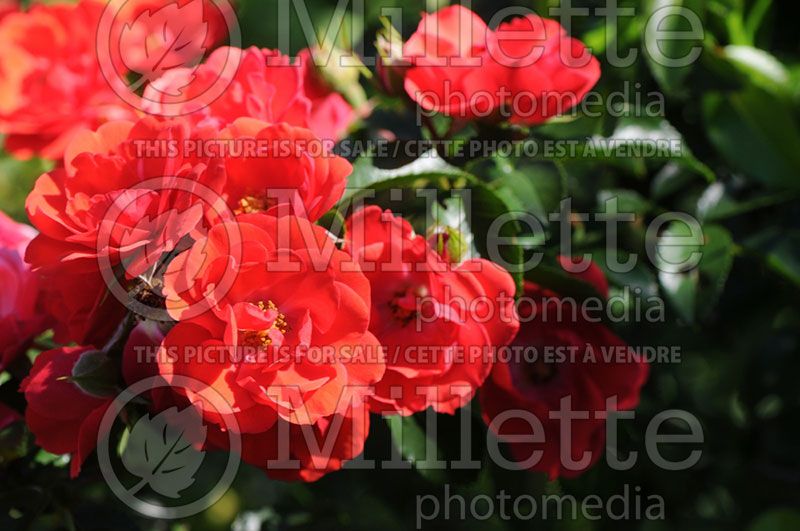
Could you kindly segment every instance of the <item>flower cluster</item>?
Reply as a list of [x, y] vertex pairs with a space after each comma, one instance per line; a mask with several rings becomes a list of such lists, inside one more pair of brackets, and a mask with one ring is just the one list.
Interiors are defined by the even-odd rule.
[[[353, 166], [331, 149], [369, 109], [336, 91], [329, 75], [314, 63], [318, 50], [305, 50], [295, 61], [274, 50], [219, 46], [199, 65], [192, 54], [223, 42], [222, 16], [205, 15], [184, 47], [162, 50], [161, 60], [174, 66], [159, 72], [136, 43], [147, 39], [157, 26], [191, 3], [134, 2], [117, 14], [123, 25], [108, 35], [122, 45], [122, 57], [110, 65], [121, 77], [142, 74], [141, 86], [128, 87], [142, 105], [136, 109], [107, 78], [94, 38], [105, 4], [84, 0], [76, 4], [41, 5], [5, 16], [0, 24], [0, 125], [8, 150], [22, 157], [37, 154], [54, 160], [54, 168], [39, 177], [25, 204], [35, 231], [0, 217], [0, 274], [7, 289], [0, 295], [0, 362], [4, 368], [15, 362], [43, 330], [52, 328], [59, 346], [39, 354], [20, 386], [28, 403], [24, 418], [40, 446], [54, 453], [71, 453], [74, 476], [96, 444], [101, 419], [119, 388], [154, 378], [170, 385], [153, 387], [146, 398], [152, 411], [191, 407], [206, 427], [205, 447], [228, 451], [231, 432], [241, 440], [241, 458], [279, 478], [312, 481], [362, 453], [372, 414], [408, 416], [429, 409], [452, 415], [479, 394], [486, 422], [501, 437], [521, 434], [518, 426], [494, 423], [495, 417], [510, 407], [545, 414], [569, 394], [582, 409], [606, 410], [606, 397], [620, 396], [616, 408], [633, 408], [647, 372], [644, 363], [556, 364], [499, 361], [498, 350], [509, 345], [619, 345], [623, 341], [602, 325], [566, 321], [553, 326], [522, 320], [516, 309], [517, 283], [509, 272], [489, 260], [452, 254], [439, 238], [418, 234], [410, 220], [376, 205], [348, 208], [343, 200]], [[402, 51], [408, 64], [392, 74], [403, 76], [407, 93], [421, 107], [457, 117], [530, 124], [546, 120], [555, 110], [539, 100], [549, 90], [581, 98], [600, 76], [596, 60], [577, 61], [584, 47], [554, 22], [526, 16], [491, 30], [471, 11], [454, 6], [425, 17]], [[559, 431], [548, 424], [543, 463], [532, 467], [553, 477], [567, 473], [558, 465]], [[572, 450], [597, 449], [602, 442], [602, 421], [577, 427]], [[450, 89], [469, 99], [480, 91], [498, 95], [473, 108], [442, 96]], [[534, 96], [524, 111], [504, 118], [504, 103], [525, 91]], [[213, 388], [230, 407], [221, 411], [207, 400], [201, 388]], [[272, 469], [268, 464], [286, 455], [300, 462], [295, 469]], [[333, 235], [324, 219], [342, 219], [342, 237]], [[596, 266], [590, 272], [599, 292], [608, 288]], [[0, 423], [14, 422], [16, 412], [3, 409]], [[211, 87], [222, 82], [226, 89], [213, 98]], [[527, 283], [525, 295], [547, 289]], [[184, 380], [199, 382], [201, 389], [182, 386]], [[425, 91], [443, 98], [433, 104]]]
[[531, 14], [513, 19], [492, 30], [476, 14], [461, 6], [455, 5], [424, 17], [417, 30], [403, 47], [403, 56], [407, 63], [404, 85], [405, 91], [424, 109], [443, 113], [463, 120], [506, 121], [523, 124], [537, 124], [564, 112], [579, 103], [600, 77], [599, 63], [578, 40], [570, 38], [558, 22]]
[[[586, 470], [600, 458], [605, 444], [605, 422], [598, 413], [636, 408], [639, 392], [647, 377], [649, 367], [635, 352], [632, 359], [620, 360], [602, 353], [626, 344], [604, 325], [586, 320], [583, 316], [568, 317], [553, 323], [544, 322], [541, 316], [554, 315], [545, 306], [555, 309], [561, 304], [560, 295], [528, 281], [525, 286], [525, 295], [533, 304], [519, 311], [526, 324], [514, 340], [514, 345], [536, 348], [540, 356], [526, 364], [517, 359], [496, 364], [480, 395], [484, 420], [498, 436], [512, 439], [511, 450], [520, 463], [541, 451], [541, 459], [529, 468], [547, 473], [550, 478], [573, 477]], [[571, 441], [563, 442], [560, 424], [549, 412], [562, 410], [564, 398], [568, 400], [572, 411], [589, 414], [578, 418], [572, 425]], [[603, 274], [595, 264], [591, 264], [580, 276], [589, 283], [604, 297], [608, 297], [608, 284]], [[572, 349], [577, 355], [560, 360], [546, 354], [548, 348]], [[511, 408], [531, 412], [533, 416], [503, 420], [499, 417]], [[535, 431], [539, 426], [528, 421], [532, 418], [542, 422], [541, 430], [545, 435], [541, 442], [536, 441]], [[561, 452], [566, 453], [575, 464], [566, 467]], [[561, 264], [568, 264], [569, 260], [561, 256]], [[613, 399], [613, 407], [609, 407], [608, 399]]]
[[84, 0], [77, 4], [33, 5], [29, 11], [12, 13], [4, 17], [0, 26], [0, 49], [4, 49], [0, 61], [0, 132], [6, 136], [5, 149], [19, 157], [29, 157], [35, 154], [54, 159], [59, 158], [74, 134], [84, 128], [94, 128], [108, 121], [133, 117], [133, 109], [122, 103], [104, 80], [95, 51], [95, 34], [104, 6], [100, 1]]

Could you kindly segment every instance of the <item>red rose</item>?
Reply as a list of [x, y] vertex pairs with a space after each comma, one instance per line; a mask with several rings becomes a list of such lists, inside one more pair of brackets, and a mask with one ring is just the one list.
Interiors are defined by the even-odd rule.
[[[311, 426], [291, 424], [281, 420], [267, 432], [255, 435], [247, 434], [243, 437], [242, 458], [250, 464], [265, 469], [268, 475], [276, 479], [289, 480], [315, 481], [327, 473], [341, 469], [344, 464], [362, 453], [369, 430], [369, 410], [364, 403], [359, 406], [321, 419]], [[281, 445], [286, 445], [289, 461], [296, 460], [297, 464], [289, 463], [278, 465], [269, 461], [279, 461], [286, 456], [280, 454]], [[284, 439], [286, 432], [290, 436]]]
[[508, 120], [513, 123], [538, 124], [568, 110], [579, 103], [600, 77], [599, 63], [580, 42], [569, 37], [556, 21], [544, 19], [532, 14], [503, 23], [494, 32], [473, 12], [459, 5], [445, 8], [433, 14], [425, 14], [417, 30], [404, 45], [403, 54], [414, 65], [406, 72], [405, 87], [407, 94], [426, 110], [440, 112], [457, 118], [496, 121]]
[[387, 350], [387, 369], [383, 378], [377, 385], [372, 407], [378, 411], [408, 415], [431, 406], [438, 411], [451, 413], [468, 402], [490, 372], [496, 347], [505, 345], [514, 337], [519, 325], [513, 307], [515, 287], [512, 277], [498, 266], [486, 260], [475, 259], [456, 265], [449, 264], [430, 248], [425, 238], [415, 234], [407, 221], [372, 206], [355, 212], [346, 222], [347, 236], [346, 247], [360, 263], [372, 286], [372, 313], [370, 328]]
[[[333, 415], [322, 418], [312, 425], [303, 425], [295, 424], [278, 419], [274, 425], [266, 431], [256, 434], [242, 433], [242, 459], [249, 464], [263, 470], [272, 478], [286, 481], [299, 480], [309, 482], [316, 481], [328, 473], [341, 469], [347, 461], [352, 460], [363, 452], [365, 442], [369, 432], [369, 409], [364, 403]], [[212, 448], [228, 450], [228, 435], [212, 428], [208, 433]]]
[[[291, 62], [290, 58], [277, 51], [252, 47], [244, 50], [228, 47], [221, 47], [213, 52], [205, 63], [196, 68], [176, 68], [168, 71], [144, 92], [146, 110], [155, 114], [164, 112], [164, 105], [177, 106], [192, 114], [192, 119], [222, 128], [241, 118], [253, 118], [269, 123], [285, 123], [310, 129], [318, 137], [326, 141], [339, 140], [356, 117], [354, 111], [341, 96], [321, 86], [309, 72], [308, 61]], [[202, 97], [231, 63], [238, 64], [224, 93], [212, 101]]]
[[4, 50], [0, 58], [0, 133], [7, 135], [5, 148], [19, 157], [38, 155], [52, 159], [60, 158], [72, 137], [84, 127], [93, 128], [109, 120], [132, 118], [134, 114], [111, 89], [102, 75], [96, 53], [95, 35], [104, 3], [92, 0], [84, 0], [76, 4], [66, 3], [49, 5], [35, 4], [28, 11], [13, 13], [3, 18], [0, 24], [0, 49]]
[[348, 177], [352, 171], [352, 165], [341, 157], [332, 154], [310, 130], [285, 124], [270, 125], [254, 119], [238, 119], [223, 131], [221, 136], [235, 145], [239, 143], [246, 146], [248, 142], [261, 148], [255, 156], [250, 156], [246, 153], [225, 158], [226, 178], [224, 192], [230, 206], [237, 213], [250, 213], [268, 210], [276, 205], [289, 204], [293, 213], [316, 221], [336, 204], [343, 195]]
[[[28, 248], [26, 259], [45, 280], [46, 299], [52, 313], [61, 323], [56, 329], [58, 339], [99, 345], [114, 331], [124, 312], [121, 303], [109, 293], [108, 277], [115, 278], [126, 289], [135, 285], [135, 278], [153, 267], [164, 252], [171, 251], [185, 235], [193, 235], [204, 216], [209, 193], [203, 190], [219, 190], [224, 180], [222, 160], [184, 155], [182, 149], [172, 153], [139, 153], [144, 147], [160, 146], [159, 142], [183, 142], [191, 133], [186, 123], [179, 121], [159, 121], [150, 117], [137, 122], [114, 122], [103, 125], [96, 132], [82, 131], [67, 148], [63, 166], [39, 177], [26, 203], [29, 219], [41, 231]], [[192, 183], [190, 187], [176, 186], [175, 182]]]
[[85, 393], [69, 380], [73, 367], [83, 353], [93, 349], [86, 347], [64, 347], [41, 353], [35, 360], [30, 373], [22, 382], [21, 387], [28, 404], [25, 414], [26, 423], [34, 435], [37, 445], [54, 454], [72, 454], [70, 473], [73, 478], [79, 474], [83, 461], [95, 449], [100, 423], [110, 402], [109, 399], [95, 397]]
[[[216, 423], [205, 422], [207, 437], [204, 446], [207, 450], [230, 451], [231, 436], [241, 438], [241, 457], [243, 461], [262, 470], [270, 477], [278, 480], [314, 482], [327, 474], [341, 469], [348, 461], [355, 458], [363, 452], [365, 442], [369, 433], [370, 418], [368, 405], [362, 402], [345, 408], [336, 414], [318, 419], [314, 424], [295, 424], [279, 418], [271, 427], [258, 433], [238, 433], [234, 435], [224, 430]], [[167, 388], [158, 388], [154, 394], [154, 411], [162, 411], [176, 406], [180, 410], [191, 406], [186, 398], [164, 392]]]
[[116, 23], [112, 25], [109, 40], [112, 46], [112, 54], [118, 51], [113, 48], [119, 46], [120, 71], [127, 69], [136, 73], [149, 73], [154, 65], [154, 57], [158, 60], [158, 68], [171, 68], [194, 64], [208, 51], [228, 37], [227, 17], [236, 18], [229, 3], [210, 0], [127, 0], [121, 4], [121, 10], [115, 14]]
[[[413, 65], [405, 73], [405, 88], [408, 95], [424, 108], [463, 118], [471, 118], [476, 110], [462, 96], [467, 96], [482, 88], [486, 72], [474, 67], [481, 64], [487, 51], [487, 40], [493, 39], [493, 34], [479, 16], [466, 8], [458, 5], [444, 8], [433, 14], [423, 14], [417, 29], [403, 46], [403, 58]], [[485, 104], [480, 112], [489, 112], [490, 108]]]
[[47, 328], [48, 319], [40, 304], [40, 282], [23, 260], [24, 253], [29, 241], [35, 236], [36, 231], [26, 225], [14, 222], [0, 211], [0, 285], [5, 286], [0, 295], [0, 371], [5, 368], [20, 355], [24, 354], [32, 340]]
[[0, 21], [9, 14], [19, 11], [19, 4], [18, 0], [0, 0]]
[[[489, 378], [481, 389], [480, 396], [484, 419], [501, 439], [512, 436], [541, 437], [535, 422], [515, 414], [506, 419], [496, 417], [510, 410], [521, 410], [533, 414], [543, 426], [543, 442], [510, 442], [511, 454], [520, 462], [531, 459], [535, 451], [542, 451], [542, 456], [530, 469], [547, 473], [550, 478], [575, 477], [599, 460], [605, 446], [605, 421], [595, 415], [607, 412], [607, 398], [616, 397], [618, 410], [634, 409], [638, 403], [640, 390], [647, 378], [648, 365], [636, 355], [631, 362], [617, 361], [615, 349], [613, 359], [607, 359], [604, 350], [628, 347], [624, 341], [602, 324], [583, 320], [579, 307], [574, 320], [570, 304], [554, 293], [531, 283], [526, 283], [524, 297], [520, 303], [521, 329], [511, 346], [535, 348], [536, 359], [523, 357], [520, 353], [512, 352], [511, 359], [496, 363]], [[561, 410], [561, 400], [569, 396], [571, 412], [588, 412], [590, 418], [571, 420], [571, 441], [561, 441], [561, 420], [550, 418], [550, 412]], [[578, 276], [594, 285], [600, 295], [607, 296], [608, 285], [603, 274], [594, 263], [590, 268]], [[571, 347], [576, 354], [567, 356], [565, 361], [559, 362], [552, 356], [548, 359], [546, 349]], [[566, 469], [561, 458], [561, 451], [569, 451], [572, 459], [580, 463], [584, 452], [591, 452], [590, 460]]]
[[[278, 418], [272, 427], [263, 432], [240, 434], [242, 442], [242, 458], [250, 464], [260, 468], [275, 479], [315, 481], [327, 473], [340, 469], [346, 461], [352, 459], [361, 453], [369, 431], [369, 411], [365, 403], [319, 420], [313, 425], [296, 425]], [[123, 375], [127, 384], [131, 385], [146, 378], [157, 376], [159, 347], [165, 335], [158, 323], [150, 321], [138, 324], [131, 333], [125, 347], [122, 362]], [[177, 406], [181, 409], [189, 406], [188, 402], [172, 393], [167, 388], [159, 387], [151, 394], [154, 413]], [[207, 449], [229, 450], [229, 434], [221, 430], [218, 424], [207, 424], [208, 434]], [[278, 465], [271, 462], [283, 458], [298, 462]]]
[[[196, 120], [211, 123], [216, 127], [221, 128], [242, 117], [259, 119], [269, 123], [285, 122], [293, 125], [306, 126], [310, 102], [304, 97], [302, 86], [303, 77], [300, 69], [291, 64], [290, 59], [276, 51], [252, 47], [244, 50], [230, 47], [220, 47], [212, 53], [204, 63], [195, 68], [176, 68], [168, 71], [143, 93], [147, 111], [157, 115], [163, 111], [162, 105], [180, 106]], [[229, 63], [238, 64], [224, 93], [211, 102], [203, 98], [203, 94], [224, 74]]]
[[[382, 377], [384, 366], [380, 345], [369, 331], [370, 284], [345, 253], [337, 249], [325, 230], [301, 218], [289, 216], [277, 218], [263, 214], [240, 215], [236, 221], [214, 225], [206, 240], [201, 240], [173, 260], [164, 278], [168, 310], [178, 322], [162, 341], [166, 356], [159, 356], [159, 374], [169, 381], [172, 374], [187, 376], [207, 383], [229, 400], [242, 433], [262, 434], [280, 419], [293, 424], [314, 425], [361, 403], [367, 387]], [[204, 303], [210, 308], [204, 314], [187, 318], [188, 309]], [[224, 427], [225, 422], [218, 414], [204, 412], [207, 421]]]
[[254, 120], [237, 120], [222, 132], [181, 119], [161, 120], [152, 117], [133, 122], [115, 122], [103, 125], [94, 133], [83, 131], [68, 147], [63, 166], [40, 177], [26, 203], [29, 219], [41, 232], [28, 249], [27, 259], [46, 280], [47, 301], [53, 315], [59, 316], [58, 338], [99, 345], [112, 333], [124, 310], [117, 297], [108, 293], [111, 287], [125, 292], [142, 287], [137, 277], [150, 270], [185, 238], [203, 237], [209, 225], [240, 212], [250, 213], [288, 205], [294, 213], [318, 219], [340, 199], [352, 166], [345, 160], [317, 147], [318, 140], [308, 130], [282, 125], [270, 125]]

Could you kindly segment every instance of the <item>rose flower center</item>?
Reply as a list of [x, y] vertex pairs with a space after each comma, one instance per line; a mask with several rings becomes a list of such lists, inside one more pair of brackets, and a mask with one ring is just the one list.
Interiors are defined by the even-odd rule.
[[529, 382], [534, 385], [541, 385], [550, 382], [556, 375], [558, 371], [557, 364], [540, 359], [538, 359], [532, 363], [523, 364], [523, 373]]
[[394, 319], [405, 325], [415, 317], [419, 311], [420, 302], [420, 298], [425, 297], [429, 290], [424, 286], [412, 287], [396, 292], [393, 298], [388, 302]]
[[234, 214], [238, 215], [243, 214], [247, 214], [267, 211], [277, 203], [277, 198], [269, 197], [265, 194], [260, 194], [256, 195], [248, 195], [239, 199], [237, 206], [234, 210]]
[[257, 329], [238, 329], [238, 338], [240, 345], [262, 349], [281, 341], [289, 329], [285, 315], [279, 311], [273, 301], [269, 300], [252, 303], [263, 314], [265, 327]]

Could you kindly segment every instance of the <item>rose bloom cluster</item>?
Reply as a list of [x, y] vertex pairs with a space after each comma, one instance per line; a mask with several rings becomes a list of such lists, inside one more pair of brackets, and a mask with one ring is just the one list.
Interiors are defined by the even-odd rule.
[[424, 16], [417, 30], [404, 45], [400, 68], [406, 69], [403, 81], [404, 91], [426, 111], [436, 111], [460, 120], [479, 120], [485, 122], [508, 121], [515, 124], [538, 124], [565, 112], [580, 102], [600, 78], [600, 64], [580, 41], [570, 37], [558, 22], [529, 14], [503, 23], [493, 30], [475, 13], [458, 4]]
[[[6, 148], [21, 158], [35, 154], [53, 159], [54, 168], [38, 178], [25, 206], [35, 230], [0, 217], [0, 271], [6, 288], [0, 296], [0, 362], [4, 368], [24, 366], [26, 350], [48, 328], [60, 347], [39, 353], [20, 384], [27, 403], [24, 419], [40, 446], [53, 453], [72, 455], [71, 474], [76, 476], [96, 445], [101, 420], [119, 388], [156, 379], [147, 397], [153, 412], [192, 407], [207, 428], [206, 448], [228, 450], [232, 431], [241, 441], [241, 458], [277, 478], [314, 481], [362, 453], [371, 415], [410, 415], [429, 409], [451, 415], [479, 395], [486, 424], [500, 437], [527, 435], [531, 426], [495, 422], [508, 409], [530, 410], [545, 421], [546, 440], [535, 445], [545, 457], [531, 468], [554, 476], [575, 474], [559, 467], [560, 431], [546, 415], [568, 395], [581, 410], [606, 411], [606, 398], [618, 397], [618, 408], [634, 408], [648, 368], [641, 362], [599, 364], [497, 361], [498, 349], [512, 345], [620, 345], [623, 341], [601, 324], [575, 322], [543, 323], [518, 316], [513, 298], [521, 296], [510, 273], [484, 258], [458, 260], [415, 231], [402, 216], [373, 205], [346, 212], [343, 238], [336, 239], [318, 222], [342, 200], [352, 165], [329, 151], [310, 147], [343, 137], [365, 111], [343, 97], [312, 63], [312, 50], [293, 60], [273, 50], [219, 46], [198, 66], [185, 66], [185, 57], [169, 58], [180, 65], [145, 83], [141, 109], [128, 107], [103, 79], [93, 38], [105, 4], [84, 0], [76, 4], [39, 5], [3, 16], [0, 26], [0, 132], [6, 135]], [[496, 89], [574, 92], [581, 98], [600, 74], [595, 60], [583, 66], [557, 60], [557, 49], [584, 50], [554, 22], [531, 17], [513, 20], [492, 32], [470, 11], [456, 6], [425, 17], [403, 50], [409, 65], [397, 69], [412, 100], [424, 89], [445, 90], [445, 80], [459, 90]], [[163, 148], [207, 141], [290, 147], [237, 155]], [[571, 444], [573, 453], [603, 448], [603, 422], [592, 420], [578, 422]], [[147, 21], [158, 21], [158, 2], [134, 3], [121, 13], [130, 31], [148, 33]], [[491, 76], [434, 62], [430, 45], [450, 59], [479, 57], [492, 63]], [[143, 70], [146, 59], [122, 33], [119, 41], [134, 48], [115, 69], [123, 75]], [[214, 101], [204, 101], [203, 92], [222, 76], [228, 88]], [[605, 295], [608, 283], [594, 265], [584, 278]], [[222, 411], [204, 397], [202, 389], [212, 388], [230, 406]], [[300, 466], [276, 470], [267, 464], [286, 454]], [[221, 41], [218, 27], [198, 39], [203, 49]], [[2, 406], [1, 424], [19, 421], [21, 412]], [[467, 111], [444, 102], [436, 109], [468, 119]], [[546, 51], [539, 61], [522, 60], [538, 42]], [[513, 62], [491, 62], [498, 47], [518, 58]], [[539, 286], [525, 284], [524, 295], [554, 294]], [[503, 38], [518, 29], [529, 29], [527, 40]], [[423, 358], [413, 353], [433, 347], [437, 355]], [[524, 123], [544, 120], [546, 108]], [[479, 358], [459, 355], [470, 350], [484, 353]], [[221, 22], [212, 16], [201, 23], [212, 26]], [[238, 65], [232, 74], [225, 69], [231, 59]], [[514, 453], [532, 450], [512, 443]], [[201, 387], [180, 385], [190, 379]]]

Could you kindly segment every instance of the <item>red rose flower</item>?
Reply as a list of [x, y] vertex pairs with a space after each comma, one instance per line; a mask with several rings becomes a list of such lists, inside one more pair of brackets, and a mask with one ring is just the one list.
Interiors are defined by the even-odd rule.
[[46, 298], [52, 314], [61, 322], [56, 329], [58, 339], [99, 345], [114, 331], [124, 312], [122, 304], [109, 291], [111, 279], [125, 289], [132, 288], [136, 277], [153, 268], [163, 253], [172, 250], [184, 236], [194, 234], [216, 194], [224, 180], [222, 160], [207, 157], [185, 156], [181, 148], [172, 153], [144, 153], [140, 150], [186, 141], [191, 133], [186, 122], [147, 119], [136, 122], [114, 122], [103, 125], [96, 132], [82, 131], [67, 148], [63, 166], [39, 177], [26, 203], [28, 217], [41, 232], [30, 244], [25, 258], [45, 280]]
[[387, 368], [383, 379], [377, 384], [372, 406], [374, 410], [408, 415], [431, 406], [439, 412], [451, 413], [468, 402], [490, 372], [496, 348], [510, 342], [519, 326], [513, 307], [515, 287], [512, 277], [497, 265], [482, 259], [474, 259], [452, 266], [429, 247], [425, 238], [415, 234], [407, 221], [372, 206], [355, 212], [346, 222], [347, 235], [346, 248], [361, 265], [372, 286], [372, 313], [370, 328], [387, 350]]
[[223, 12], [232, 10], [229, 3], [209, 0], [127, 0], [121, 4], [121, 10], [115, 15], [116, 23], [111, 26], [110, 42], [112, 46], [112, 54], [117, 51], [113, 47], [118, 44], [119, 59], [123, 63], [117, 66], [122, 71], [126, 69], [139, 74], [196, 64], [206, 52], [229, 37], [226, 16], [234, 18], [236, 14]]
[[25, 414], [26, 423], [34, 435], [37, 445], [54, 454], [73, 454], [70, 469], [71, 476], [75, 477], [79, 474], [83, 461], [96, 448], [99, 425], [111, 400], [88, 395], [69, 380], [73, 367], [83, 353], [93, 349], [86, 347], [65, 347], [41, 353], [35, 360], [30, 373], [22, 382], [21, 387], [28, 404]]
[[[619, 361], [614, 350], [612, 356], [606, 355], [609, 349], [625, 349], [628, 345], [603, 324], [585, 320], [579, 310], [573, 315], [571, 305], [554, 293], [531, 283], [526, 283], [525, 296], [520, 303], [521, 329], [511, 346], [535, 349], [535, 360], [516, 351], [511, 352], [511, 359], [496, 363], [480, 394], [484, 419], [500, 438], [515, 436], [538, 438], [543, 442], [510, 442], [511, 454], [520, 462], [533, 459], [534, 452], [542, 452], [541, 457], [529, 469], [547, 473], [550, 478], [573, 477], [585, 471], [599, 459], [605, 446], [605, 419], [596, 417], [607, 412], [607, 398], [616, 397], [617, 410], [634, 409], [638, 403], [640, 390], [647, 378], [648, 365], [635, 354], [630, 362]], [[570, 410], [590, 417], [571, 420], [571, 440], [561, 440], [561, 419], [550, 419], [550, 413], [562, 409], [562, 398], [570, 399]], [[578, 276], [594, 285], [599, 294], [606, 296], [608, 285], [600, 269], [593, 263], [590, 268]], [[574, 353], [561, 363], [547, 357], [546, 349], [571, 348]], [[506, 419], [497, 417], [510, 410], [522, 410], [535, 416], [543, 427], [543, 434], [531, 419], [515, 414]], [[578, 464], [565, 467], [561, 452], [570, 452], [569, 456]], [[584, 452], [590, 452], [589, 459], [583, 460]]]
[[403, 54], [412, 64], [405, 77], [405, 88], [408, 95], [427, 111], [437, 111], [460, 119], [480, 119], [527, 124], [538, 124], [568, 110], [581, 101], [598, 80], [600, 75], [599, 63], [580, 42], [569, 37], [558, 23], [532, 14], [503, 23], [493, 32], [474, 12], [457, 5], [445, 8], [433, 14], [425, 14], [417, 30], [404, 45]]
[[[301, 425], [278, 419], [272, 427], [261, 433], [241, 433], [241, 457], [247, 463], [261, 469], [272, 478], [280, 480], [313, 482], [327, 474], [341, 469], [347, 461], [352, 460], [363, 452], [365, 442], [369, 432], [369, 408], [364, 402], [330, 416], [319, 419], [316, 423]], [[228, 450], [228, 435], [214, 426], [209, 426], [209, 448]]]
[[203, 236], [208, 227], [220, 219], [232, 219], [234, 212], [258, 212], [289, 205], [294, 213], [316, 220], [335, 204], [342, 195], [351, 166], [346, 160], [315, 149], [316, 138], [308, 130], [282, 125], [270, 125], [254, 120], [237, 120], [221, 133], [210, 127], [194, 125], [183, 119], [161, 120], [151, 117], [135, 122], [117, 122], [106, 124], [93, 133], [84, 130], [68, 147], [63, 166], [39, 178], [27, 201], [28, 216], [41, 233], [27, 251], [27, 259], [46, 280], [48, 306], [61, 322], [57, 338], [99, 345], [112, 333], [124, 310], [117, 297], [112, 296], [119, 288], [125, 292], [142, 287], [136, 278], [150, 270], [185, 238], [196, 239]]
[[[172, 375], [183, 375], [205, 382], [223, 395], [231, 405], [242, 433], [261, 434], [273, 427], [278, 419], [294, 424], [314, 425], [361, 403], [367, 387], [382, 377], [384, 364], [379, 343], [368, 330], [370, 287], [364, 275], [355, 268], [346, 253], [338, 251], [325, 230], [297, 216], [276, 217], [253, 213], [213, 227], [208, 236], [174, 259], [164, 277], [168, 311], [178, 322], [162, 341], [166, 356], [159, 356], [159, 374], [169, 381]], [[205, 408], [206, 421], [225, 427], [225, 419]], [[208, 306], [208, 311], [196, 316], [186, 317], [199, 304]]]
[[[433, 14], [424, 14], [416, 31], [403, 46], [403, 58], [413, 66], [405, 72], [405, 88], [408, 95], [424, 108], [463, 118], [471, 118], [475, 110], [464, 98], [482, 88], [486, 72], [475, 67], [481, 63], [487, 51], [487, 40], [493, 39], [493, 34], [479, 16], [466, 8], [457, 5], [444, 8]], [[481, 111], [489, 112], [485, 104]]]
[[[253, 118], [270, 123], [285, 123], [310, 129], [318, 137], [327, 141], [339, 140], [355, 118], [355, 113], [341, 96], [323, 87], [309, 72], [309, 61], [291, 62], [290, 58], [277, 51], [253, 47], [243, 50], [222, 46], [213, 52], [205, 63], [196, 68], [177, 68], [170, 70], [144, 91], [145, 109], [154, 114], [164, 113], [165, 105], [183, 107], [185, 113], [192, 113], [192, 118], [202, 123], [210, 123], [219, 128], [225, 127], [239, 118]], [[238, 64], [224, 93], [212, 101], [202, 97], [225, 71], [230, 63]]]
[[299, 425], [280, 420], [269, 430], [261, 434], [244, 434], [242, 441], [242, 458], [251, 465], [264, 469], [269, 476], [281, 480], [300, 480], [308, 482], [315, 481], [328, 473], [341, 469], [344, 464], [362, 453], [369, 430], [369, 408], [363, 403], [337, 414], [322, 418], [312, 425]]
[[132, 118], [134, 114], [111, 89], [102, 75], [96, 53], [95, 35], [104, 3], [92, 0], [84, 0], [76, 4], [66, 3], [49, 5], [35, 4], [28, 11], [9, 14], [0, 21], [0, 49], [4, 50], [0, 58], [0, 133], [7, 135], [5, 148], [20, 158], [38, 155], [52, 159], [60, 158], [72, 137], [84, 127], [93, 128], [109, 120]]
[[36, 233], [31, 227], [15, 222], [0, 211], [0, 285], [5, 286], [0, 295], [0, 371], [5, 368], [20, 355], [24, 354], [32, 340], [47, 328], [48, 319], [40, 304], [40, 282], [23, 260], [25, 249]]
[[[327, 473], [340, 469], [344, 463], [360, 454], [369, 431], [369, 411], [364, 402], [336, 414], [322, 418], [312, 425], [296, 425], [278, 418], [272, 427], [263, 432], [237, 434], [242, 440], [242, 458], [251, 465], [261, 468], [273, 478], [287, 480], [315, 481]], [[165, 336], [162, 326], [152, 320], [138, 324], [131, 333], [125, 347], [122, 362], [122, 371], [126, 383], [131, 385], [146, 378], [158, 376], [158, 362], [159, 348]], [[187, 399], [176, 396], [165, 387], [157, 387], [151, 395], [153, 412], [159, 412], [176, 406], [182, 409], [190, 406]], [[207, 424], [208, 434], [207, 449], [229, 451], [229, 434], [221, 430], [218, 424]], [[282, 459], [290, 462], [278, 464]]]
[[[196, 120], [212, 123], [216, 127], [221, 128], [242, 117], [259, 119], [269, 123], [285, 122], [293, 125], [306, 126], [310, 103], [304, 96], [302, 87], [303, 77], [300, 69], [291, 64], [289, 58], [275, 51], [253, 47], [244, 50], [230, 47], [221, 47], [213, 52], [204, 63], [195, 68], [176, 68], [168, 71], [144, 92], [144, 100], [147, 111], [155, 114], [163, 113], [162, 105], [180, 106]], [[211, 101], [204, 100], [203, 95], [226, 71], [228, 63], [239, 64], [228, 81], [228, 88], [221, 96]]]
[[315, 221], [327, 212], [341, 199], [352, 168], [351, 164], [341, 157], [332, 154], [310, 130], [285, 124], [269, 125], [261, 121], [249, 119], [238, 119], [222, 132], [222, 138], [234, 145], [240, 144], [245, 148], [249, 144], [260, 147], [255, 154], [242, 153], [226, 158], [226, 180], [224, 192], [230, 206], [237, 213], [250, 213], [268, 210], [276, 206], [291, 205], [291, 212]]
[[9, 14], [19, 11], [19, 4], [18, 0], [0, 0], [0, 21]]

